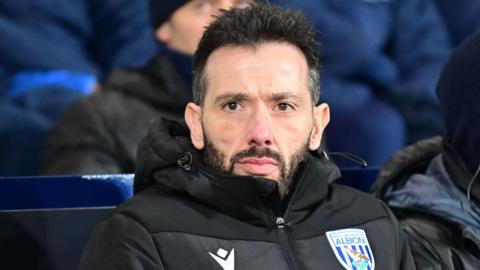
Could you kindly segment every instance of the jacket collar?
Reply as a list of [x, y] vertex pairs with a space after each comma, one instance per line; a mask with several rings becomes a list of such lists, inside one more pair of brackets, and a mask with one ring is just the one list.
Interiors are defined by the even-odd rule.
[[380, 171], [375, 182], [372, 186], [371, 190], [374, 195], [379, 198], [382, 198], [386, 188], [389, 186], [394, 184], [404, 177], [414, 173], [418, 172], [427, 167], [432, 159], [441, 152], [442, 142], [442, 137], [439, 136], [423, 140], [407, 147], [397, 152], [391, 157], [387, 161]]
[[283, 215], [286, 221], [294, 224], [299, 222], [309, 214], [311, 209], [320, 203], [325, 197], [328, 191], [329, 184], [340, 176], [338, 168], [325, 157], [311, 155], [302, 165], [294, 179], [295, 184], [289, 196], [282, 201], [279, 197], [276, 182], [262, 178], [243, 176], [230, 176], [217, 174], [206, 168], [203, 164], [200, 152], [196, 151], [190, 143], [188, 128], [183, 124], [163, 119], [153, 125], [146, 138], [141, 144], [139, 150], [139, 159], [135, 181], [135, 191], [138, 192], [147, 186], [155, 184], [159, 187], [199, 202], [222, 213], [253, 224], [271, 225], [273, 216]]

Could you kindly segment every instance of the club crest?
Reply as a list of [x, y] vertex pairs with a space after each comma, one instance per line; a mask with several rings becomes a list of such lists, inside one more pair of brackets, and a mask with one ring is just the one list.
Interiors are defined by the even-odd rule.
[[326, 236], [335, 255], [343, 267], [348, 270], [374, 270], [375, 266], [375, 263], [372, 251], [369, 244], [365, 231], [361, 229], [343, 229], [339, 230], [326, 232]]

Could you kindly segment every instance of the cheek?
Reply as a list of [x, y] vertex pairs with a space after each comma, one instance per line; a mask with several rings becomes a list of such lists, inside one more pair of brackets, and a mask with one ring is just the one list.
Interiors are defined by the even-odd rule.
[[208, 27], [210, 20], [203, 16], [197, 16], [199, 17], [194, 17], [190, 19], [186, 25], [184, 25], [185, 35], [186, 38], [190, 39], [193, 44], [195, 44], [195, 48], [196, 47], [200, 40], [206, 27]]
[[302, 148], [308, 143], [312, 126], [311, 121], [301, 121], [297, 118], [298, 119], [290, 119], [282, 121], [281, 125], [276, 125], [275, 136], [275, 142], [277, 146], [282, 153], [287, 163], [289, 163], [291, 155], [297, 152], [301, 148]]
[[211, 121], [205, 121], [205, 126], [203, 127], [207, 130], [205, 132], [210, 142], [214, 144], [222, 153], [226, 155], [227, 161], [235, 151], [236, 147], [240, 145], [241, 131], [241, 124], [235, 121], [229, 120], [224, 122], [222, 119], [216, 118]]
[[303, 117], [300, 115], [296, 115], [298, 116], [288, 117], [283, 118], [278, 116], [275, 120], [276, 124], [275, 126], [280, 134], [286, 137], [297, 138], [297, 140], [305, 136], [306, 131], [311, 130], [313, 123], [310, 118]]

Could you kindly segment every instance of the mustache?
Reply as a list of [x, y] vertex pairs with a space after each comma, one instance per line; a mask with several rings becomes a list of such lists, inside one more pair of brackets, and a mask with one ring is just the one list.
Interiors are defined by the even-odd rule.
[[253, 146], [248, 149], [241, 151], [234, 155], [231, 159], [231, 166], [233, 167], [234, 164], [245, 158], [262, 158], [267, 157], [265, 158], [270, 158], [276, 161], [280, 164], [284, 164], [284, 160], [281, 155], [277, 152], [268, 148], [259, 148], [255, 146]]

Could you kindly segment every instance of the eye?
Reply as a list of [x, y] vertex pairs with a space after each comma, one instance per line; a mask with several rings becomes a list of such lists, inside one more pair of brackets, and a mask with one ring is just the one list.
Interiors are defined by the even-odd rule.
[[224, 105], [223, 105], [222, 109], [229, 111], [236, 111], [240, 110], [241, 107], [239, 103], [237, 102], [229, 102]]
[[194, 6], [198, 11], [205, 12], [209, 12], [211, 6], [210, 2], [205, 0], [200, 0], [202, 1], [196, 1], [196, 2]]
[[276, 105], [276, 109], [279, 111], [286, 112], [294, 110], [294, 108], [291, 104], [287, 103], [280, 103]]

